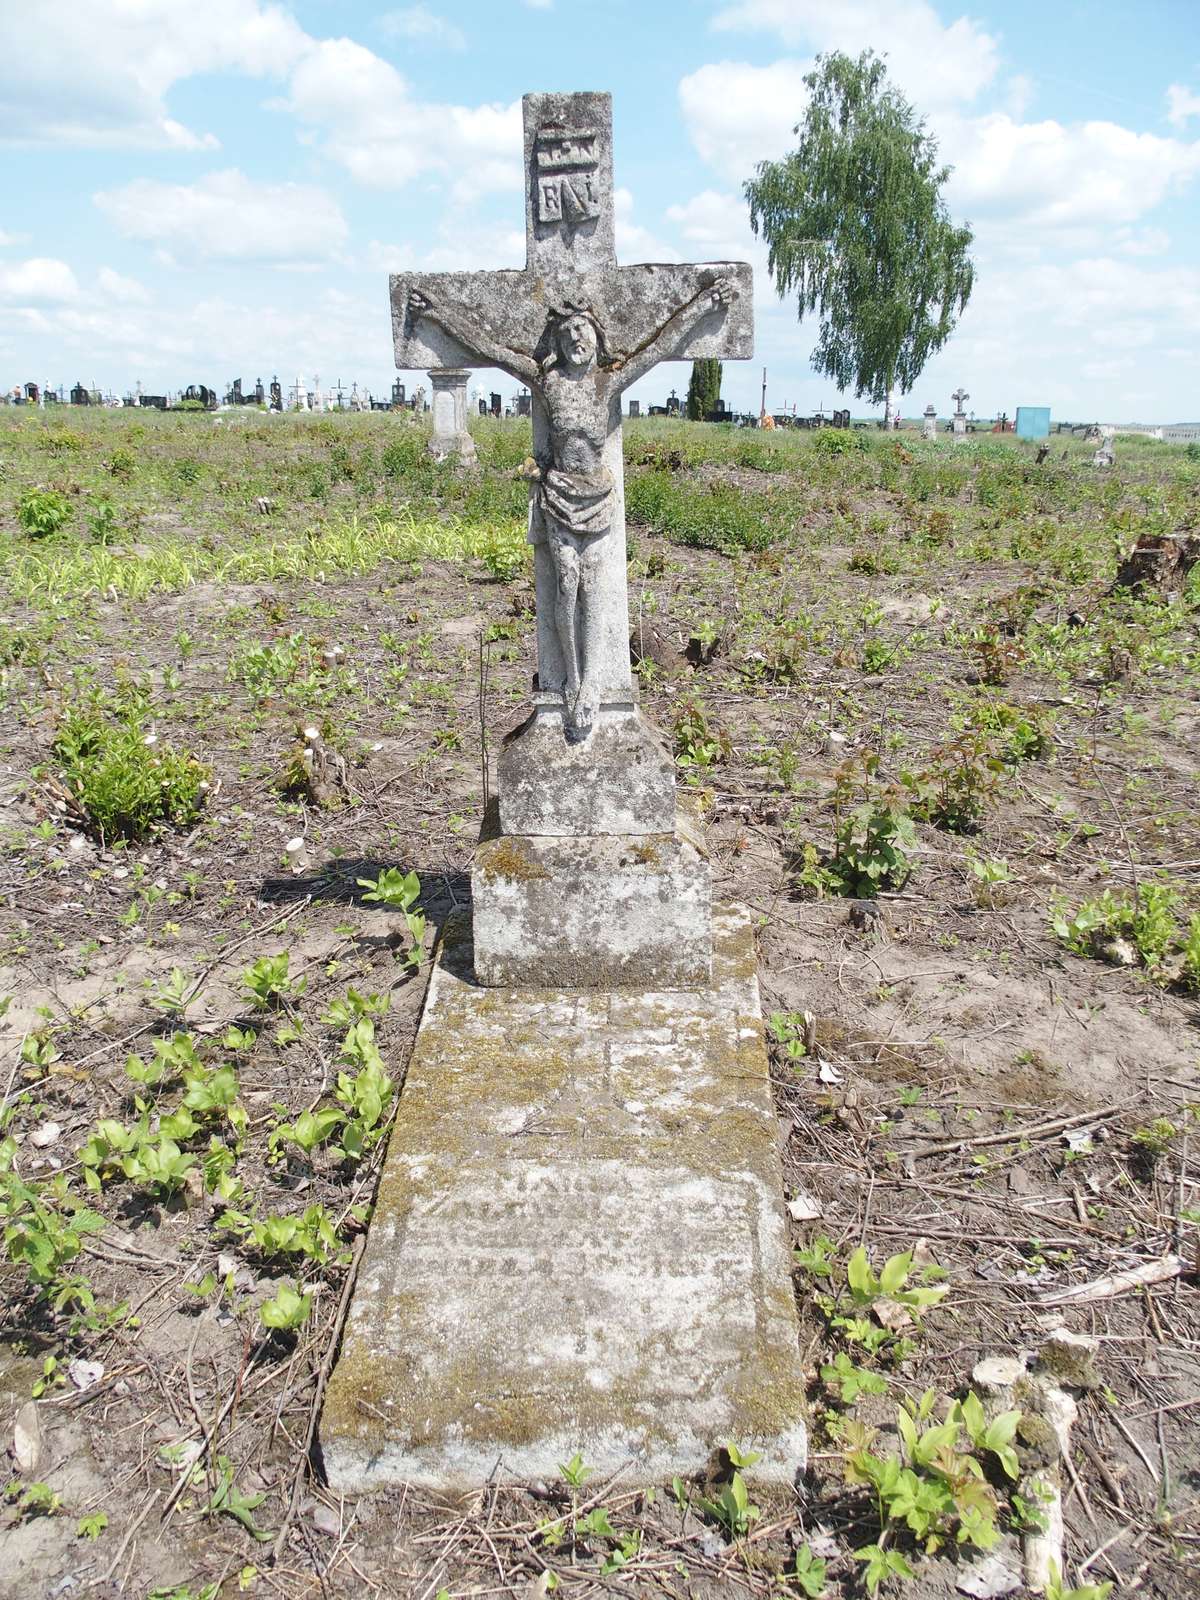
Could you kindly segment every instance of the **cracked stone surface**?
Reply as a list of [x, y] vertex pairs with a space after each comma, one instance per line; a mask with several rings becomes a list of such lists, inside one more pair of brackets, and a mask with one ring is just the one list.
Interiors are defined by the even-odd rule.
[[698, 1471], [726, 1439], [762, 1450], [758, 1479], [789, 1484], [806, 1459], [803, 1393], [777, 1148], [749, 916], [735, 907], [714, 914], [714, 983], [693, 992], [494, 990], [476, 984], [466, 921], [447, 928], [399, 1108], [340, 1357], [331, 1379], [320, 1427], [325, 1463], [333, 1489], [348, 1492], [404, 1481], [448, 1491], [554, 1475], [577, 1449], [602, 1473], [629, 1463], [645, 1481]]

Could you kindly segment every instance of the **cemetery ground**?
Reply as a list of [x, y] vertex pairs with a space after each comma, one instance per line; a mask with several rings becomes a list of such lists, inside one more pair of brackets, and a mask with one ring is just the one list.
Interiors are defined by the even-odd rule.
[[[748, 904], [756, 924], [811, 1413], [811, 1459], [793, 1497], [753, 1493], [752, 1439], [731, 1440], [702, 1481], [642, 1485], [633, 1469], [601, 1482], [574, 1459], [557, 1480], [450, 1501], [414, 1489], [343, 1501], [322, 1484], [316, 1424], [441, 921], [463, 903], [487, 774], [481, 755], [525, 712], [532, 664], [532, 586], [523, 524], [528, 423], [477, 422], [478, 471], [432, 464], [420, 425], [396, 415], [314, 418], [11, 411], [0, 419], [3, 743], [0, 795], [0, 991], [6, 998], [0, 1139], [0, 1450], [7, 1452], [0, 1593], [14, 1596], [713, 1595], [950, 1593], [984, 1545], [1019, 1575], [1021, 1537], [1044, 1513], [1036, 1485], [1062, 1479], [1065, 1590], [1185, 1598], [1200, 1584], [1200, 1134], [1200, 568], [1118, 584], [1120, 558], [1141, 538], [1197, 528], [1200, 476], [1196, 449], [1118, 440], [1116, 468], [1094, 469], [1089, 444], [1052, 438], [1049, 459], [1010, 438], [763, 434], [648, 420], [625, 430], [632, 633], [642, 697], [704, 813], [717, 898]], [[1041, 1349], [1058, 1323], [1098, 1343], [1050, 1366], [1079, 1409], [1061, 1464], [1029, 1400], [1010, 1443], [982, 1431], [968, 1399], [979, 1360]], [[588, 1271], [587, 1236], [552, 1241]]]

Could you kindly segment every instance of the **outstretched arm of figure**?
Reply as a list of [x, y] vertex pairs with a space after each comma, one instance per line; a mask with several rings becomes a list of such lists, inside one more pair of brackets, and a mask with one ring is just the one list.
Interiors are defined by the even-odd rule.
[[482, 358], [532, 387], [541, 377], [540, 368], [531, 356], [511, 349], [495, 340], [463, 314], [452, 308], [436, 305], [421, 291], [411, 288], [408, 297], [409, 314], [414, 321], [423, 318], [435, 324], [459, 343], [474, 357]]
[[632, 352], [617, 370], [620, 389], [627, 388], [664, 360], [669, 359], [679, 341], [703, 317], [730, 304], [738, 293], [736, 281], [729, 276], [720, 276], [714, 282], [701, 288], [662, 325], [647, 341]]

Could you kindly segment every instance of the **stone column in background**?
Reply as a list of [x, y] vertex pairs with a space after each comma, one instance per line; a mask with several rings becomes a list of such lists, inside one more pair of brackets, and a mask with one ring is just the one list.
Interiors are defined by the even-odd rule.
[[433, 428], [428, 445], [429, 453], [439, 461], [456, 454], [463, 462], [474, 462], [476, 455], [475, 445], [467, 426], [467, 386], [470, 370], [463, 368], [429, 369], [433, 392], [432, 412]]
[[932, 404], [928, 404], [923, 413], [922, 437], [926, 440], [932, 440], [936, 438], [936, 409]]

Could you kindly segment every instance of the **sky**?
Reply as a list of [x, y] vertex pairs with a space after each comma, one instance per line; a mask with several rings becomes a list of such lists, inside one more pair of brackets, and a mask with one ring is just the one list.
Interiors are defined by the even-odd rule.
[[[522, 266], [524, 253], [520, 96], [527, 91], [605, 89], [613, 93], [618, 256], [621, 262], [748, 259], [755, 270], [755, 358], [725, 365], [723, 394], [730, 407], [757, 411], [764, 365], [769, 409], [871, 405], [839, 394], [808, 362], [818, 331], [775, 293], [741, 190], [759, 162], [787, 154], [805, 107], [804, 76], [818, 52], [874, 48], [940, 143], [952, 216], [975, 230], [976, 289], [956, 331], [902, 403], [910, 416], [931, 402], [945, 415], [960, 384], [977, 416], [1048, 404], [1056, 419], [1167, 422], [1200, 418], [1200, 0], [982, 0], [967, 10], [942, 0], [436, 0], [387, 5], [358, 0], [0, 0], [0, 389], [28, 381], [154, 392], [202, 382], [223, 392], [233, 377], [351, 383], [387, 395], [393, 376], [387, 273]], [[664, 365], [629, 392], [646, 406], [686, 388], [689, 368]], [[513, 394], [513, 380], [481, 373], [477, 386]]]

